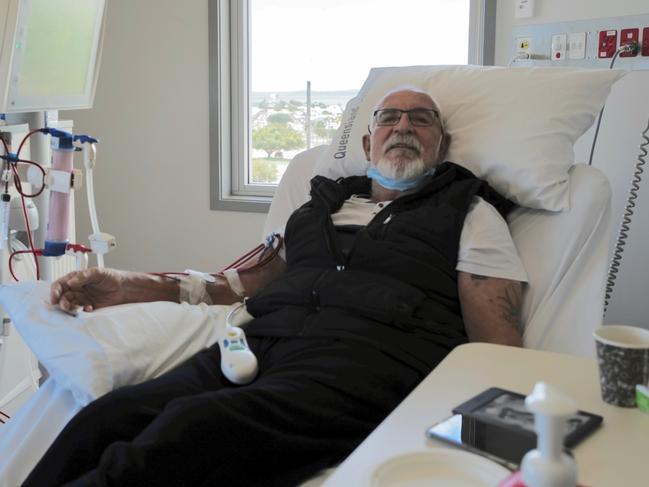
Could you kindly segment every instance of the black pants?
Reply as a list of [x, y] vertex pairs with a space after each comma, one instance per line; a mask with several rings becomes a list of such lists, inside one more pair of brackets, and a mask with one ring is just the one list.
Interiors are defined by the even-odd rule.
[[218, 345], [202, 351], [185, 363], [157, 379], [113, 391], [87, 406], [66, 426], [24, 483], [25, 486], [76, 485], [156, 486], [167, 485], [198, 486], [293, 486], [344, 459], [415, 386], [421, 378], [417, 372], [376, 350], [355, 343], [317, 339], [251, 338], [249, 342], [259, 361], [260, 375], [248, 386], [234, 386], [221, 375]]

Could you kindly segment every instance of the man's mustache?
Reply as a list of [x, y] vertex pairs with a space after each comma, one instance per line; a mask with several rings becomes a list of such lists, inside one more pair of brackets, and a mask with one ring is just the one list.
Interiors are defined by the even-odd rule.
[[394, 148], [401, 148], [410, 149], [416, 152], [418, 155], [422, 153], [423, 147], [421, 143], [417, 139], [417, 138], [411, 135], [394, 134], [385, 142], [383, 148], [383, 152], [385, 153]]

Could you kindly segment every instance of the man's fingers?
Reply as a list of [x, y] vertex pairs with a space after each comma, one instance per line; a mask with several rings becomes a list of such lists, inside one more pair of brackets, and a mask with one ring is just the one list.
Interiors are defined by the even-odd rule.
[[59, 306], [62, 310], [67, 311], [74, 311], [78, 306], [74, 294], [70, 292], [65, 292], [67, 293], [62, 294], [59, 301]]
[[61, 297], [58, 304], [61, 309], [65, 311], [70, 312], [74, 311], [78, 308], [83, 306], [84, 310], [88, 307], [92, 308], [93, 306], [89, 299], [84, 293], [72, 291], [66, 291]]
[[63, 287], [61, 283], [57, 281], [52, 284], [52, 285], [50, 289], [50, 300], [51, 304], [55, 305], [59, 303], [60, 298], [63, 292]]
[[83, 271], [78, 272], [67, 281], [67, 284], [71, 290], [78, 291], [82, 290], [84, 286], [93, 285], [101, 283], [106, 277], [104, 273], [95, 268], [91, 268]]
[[88, 270], [81, 271], [73, 276], [69, 280], [68, 278], [67, 284], [71, 290], [77, 291], [83, 288], [83, 286], [88, 284], [92, 281], [92, 277], [93, 273], [90, 269], [86, 269]]
[[62, 295], [70, 289], [69, 285], [69, 281], [74, 278], [78, 275], [80, 271], [74, 271], [60, 278], [53, 283], [50, 290], [50, 299], [52, 304], [57, 305]]
[[59, 306], [63, 310], [68, 311], [77, 307], [82, 307], [86, 311], [91, 311], [95, 309], [95, 303], [90, 300], [87, 296], [103, 292], [116, 280], [114, 277], [114, 271], [103, 269], [91, 268], [83, 271], [74, 271], [59, 279], [52, 284], [50, 291], [50, 300], [51, 304]]

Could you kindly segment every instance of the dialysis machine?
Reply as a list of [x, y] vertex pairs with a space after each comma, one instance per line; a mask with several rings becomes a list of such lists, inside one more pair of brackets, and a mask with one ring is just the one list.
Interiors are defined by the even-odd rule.
[[[92, 171], [95, 163], [97, 138], [73, 133], [72, 121], [58, 121], [58, 111], [92, 108], [101, 52], [106, 5], [105, 0], [0, 0], [0, 283], [31, 279], [51, 280], [86, 264], [88, 251], [96, 253], [98, 265], [103, 265], [103, 254], [115, 246], [115, 238], [99, 230], [94, 202]], [[11, 323], [0, 308], [0, 412], [12, 414], [37, 388], [41, 374], [36, 360], [15, 331], [11, 331]], [[87, 246], [75, 243], [73, 191], [82, 185], [86, 187], [93, 231]], [[83, 171], [74, 169], [74, 152], [82, 152]]]

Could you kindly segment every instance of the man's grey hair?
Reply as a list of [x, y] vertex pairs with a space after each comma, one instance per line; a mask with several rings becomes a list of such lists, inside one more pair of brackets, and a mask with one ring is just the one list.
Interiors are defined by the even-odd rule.
[[370, 114], [370, 119], [368, 124], [368, 128], [374, 128], [374, 114], [382, 105], [386, 98], [387, 98], [393, 94], [399, 92], [406, 91], [423, 94], [430, 99], [435, 109], [440, 115], [439, 119], [442, 131], [444, 133], [446, 132], [443, 121], [440, 107], [437, 101], [426, 91], [417, 86], [410, 84], [402, 84], [391, 89], [382, 96], [373, 107]]

